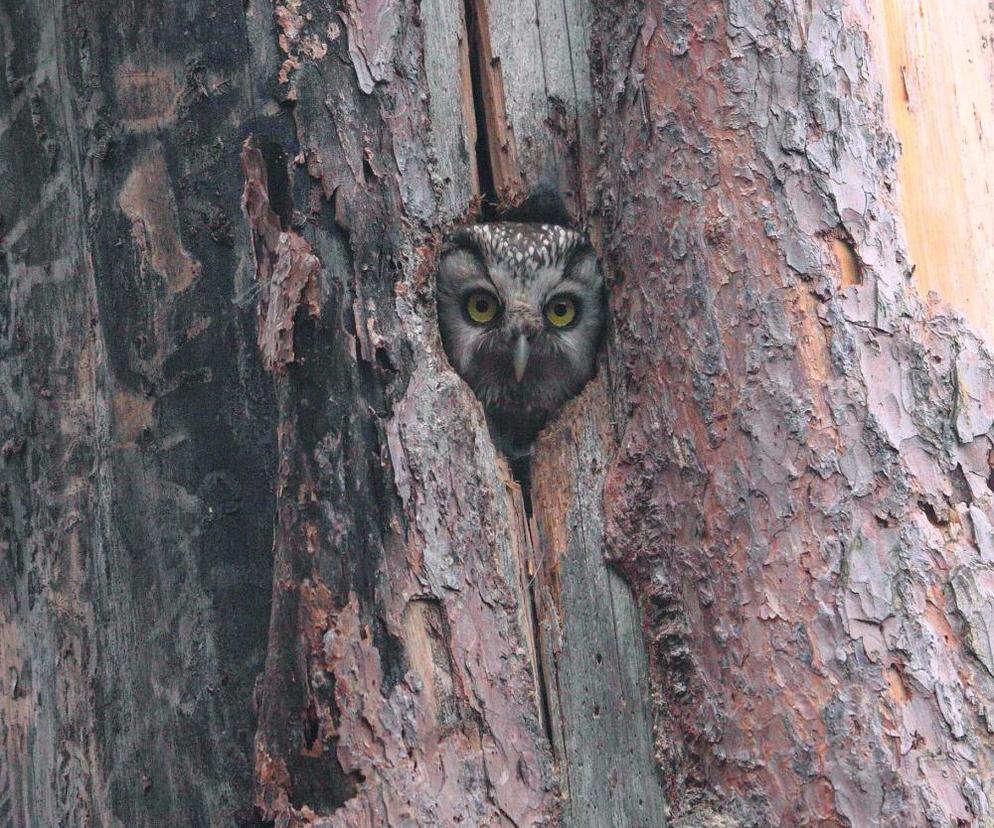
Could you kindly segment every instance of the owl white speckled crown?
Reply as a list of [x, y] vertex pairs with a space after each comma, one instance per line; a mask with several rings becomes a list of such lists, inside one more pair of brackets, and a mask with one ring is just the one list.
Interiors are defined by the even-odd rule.
[[496, 223], [473, 225], [466, 230], [474, 238], [487, 256], [511, 262], [529, 268], [553, 267], [565, 261], [580, 247], [588, 243], [586, 237], [581, 233], [559, 225], [541, 224]]

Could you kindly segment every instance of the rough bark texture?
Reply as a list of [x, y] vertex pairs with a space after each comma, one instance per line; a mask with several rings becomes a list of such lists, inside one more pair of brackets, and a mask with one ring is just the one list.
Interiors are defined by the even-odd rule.
[[6, 826], [215, 825], [251, 811], [252, 686], [263, 665], [269, 612], [276, 461], [276, 405], [256, 344], [255, 304], [237, 305], [249, 237], [240, 209], [242, 185], [239, 157], [246, 129], [271, 130], [289, 142], [282, 119], [266, 117], [254, 104], [274, 85], [266, 72], [256, 89], [242, 3], [15, 2], [0, 4], [0, 342], [0, 824]]
[[624, 391], [615, 410], [624, 427], [620, 452], [608, 476], [604, 505], [610, 553], [631, 579], [643, 605], [655, 686], [660, 693], [657, 750], [674, 799], [699, 787], [728, 795], [727, 812], [750, 825], [990, 825], [992, 738], [990, 621], [992, 364], [988, 352], [966, 325], [938, 306], [924, 307], [912, 287], [893, 192], [895, 145], [884, 120], [865, 16], [856, 4], [827, 1], [803, 8], [788, 2], [649, 2], [643, 15], [605, 6], [597, 24], [606, 156], [601, 178], [607, 251], [614, 275], [612, 365]]
[[[895, 197], [896, 153], [878, 86], [888, 70], [867, 34], [880, 26], [857, 3], [772, 0], [588, 2], [584, 0], [205, 0], [199, 3], [12, 0], [0, 15], [0, 826], [469, 826], [992, 825], [994, 541], [990, 465], [994, 387], [989, 353], [962, 320], [915, 295]], [[435, 326], [432, 272], [442, 231], [477, 214], [481, 198], [515, 202], [541, 179], [555, 181], [604, 254], [614, 315], [600, 375], [539, 440], [529, 504], [490, 444], [478, 402], [446, 364]]]

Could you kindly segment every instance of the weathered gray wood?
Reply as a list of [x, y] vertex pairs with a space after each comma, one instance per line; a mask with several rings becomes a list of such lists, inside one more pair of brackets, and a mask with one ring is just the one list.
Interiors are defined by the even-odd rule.
[[[603, 374], [563, 412], [557, 423], [545, 431], [536, 450], [533, 472], [533, 533], [537, 615], [544, 634], [542, 656], [553, 715], [553, 728], [566, 799], [563, 824], [574, 826], [616, 825], [656, 828], [665, 824], [666, 806], [661, 776], [655, 762], [647, 660], [638, 609], [628, 585], [607, 566], [602, 504], [604, 480], [610, 463], [605, 456], [614, 442], [608, 414]], [[563, 469], [571, 474], [564, 482]]]
[[424, 31], [424, 57], [425, 77], [429, 98], [429, 115], [430, 143], [436, 155], [433, 171], [437, 179], [434, 184], [442, 199], [442, 219], [454, 220], [465, 217], [468, 195], [478, 195], [480, 191], [476, 152], [477, 133], [464, 5], [447, 0], [425, 0], [421, 6], [421, 18]]
[[512, 0], [508, 2], [473, 0], [483, 32], [483, 72], [490, 77], [493, 93], [487, 101], [491, 159], [498, 196], [511, 201], [522, 199], [538, 183], [552, 181], [560, 190], [570, 208], [580, 216], [591, 193], [594, 156], [592, 147], [594, 110], [589, 68], [589, 1], [565, 2], [561, 0]]

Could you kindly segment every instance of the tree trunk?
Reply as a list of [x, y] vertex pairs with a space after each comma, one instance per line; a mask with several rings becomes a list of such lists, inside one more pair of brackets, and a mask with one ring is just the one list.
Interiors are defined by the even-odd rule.
[[[994, 825], [994, 694], [993, 365], [978, 331], [991, 334], [989, 143], [994, 132], [986, 10], [968, 30], [940, 11], [818, 0], [811, 9], [781, 0], [601, 2], [586, 0], [221, 0], [198, 3], [10, 0], [0, 17], [0, 826], [337, 826]], [[526, 494], [491, 445], [479, 404], [446, 363], [435, 324], [433, 272], [441, 233], [553, 179], [603, 255], [613, 317], [599, 375], [540, 437]]]
[[[625, 571], [642, 605], [658, 699], [656, 741], [671, 800], [717, 791], [727, 800], [722, 810], [748, 825], [992, 825], [992, 564], [990, 451], [994, 396], [989, 353], [970, 328], [939, 304], [923, 307], [914, 285], [957, 284], [933, 271], [927, 245], [918, 274], [902, 243], [902, 204], [911, 224], [924, 223], [911, 181], [898, 181], [879, 83], [883, 49], [867, 32], [894, 33], [894, 19], [871, 20], [859, 3], [823, 2], [805, 12], [788, 3], [650, 3], [643, 17], [605, 11], [599, 23], [606, 156], [602, 165], [605, 249], [614, 276], [611, 360], [623, 435], [605, 486], [604, 510], [610, 556]], [[967, 237], [991, 205], [990, 193], [941, 217]], [[950, 70], [923, 52], [917, 70], [939, 88], [953, 85]], [[989, 93], [973, 88], [983, 123], [991, 120]], [[950, 171], [962, 161], [922, 156], [919, 162]], [[956, 276], [960, 284], [980, 283], [990, 275], [981, 268]], [[987, 18], [976, 42], [992, 31]]]

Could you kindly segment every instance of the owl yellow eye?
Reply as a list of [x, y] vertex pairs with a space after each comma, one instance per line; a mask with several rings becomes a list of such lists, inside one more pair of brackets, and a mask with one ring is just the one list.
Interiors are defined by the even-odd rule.
[[467, 313], [471, 320], [479, 324], [487, 324], [495, 319], [500, 308], [499, 302], [494, 295], [483, 291], [478, 291], [470, 295], [467, 301], [466, 308]]
[[554, 327], [561, 328], [568, 326], [576, 319], [577, 311], [575, 301], [568, 297], [563, 296], [554, 298], [545, 306], [545, 314], [547, 319]]

